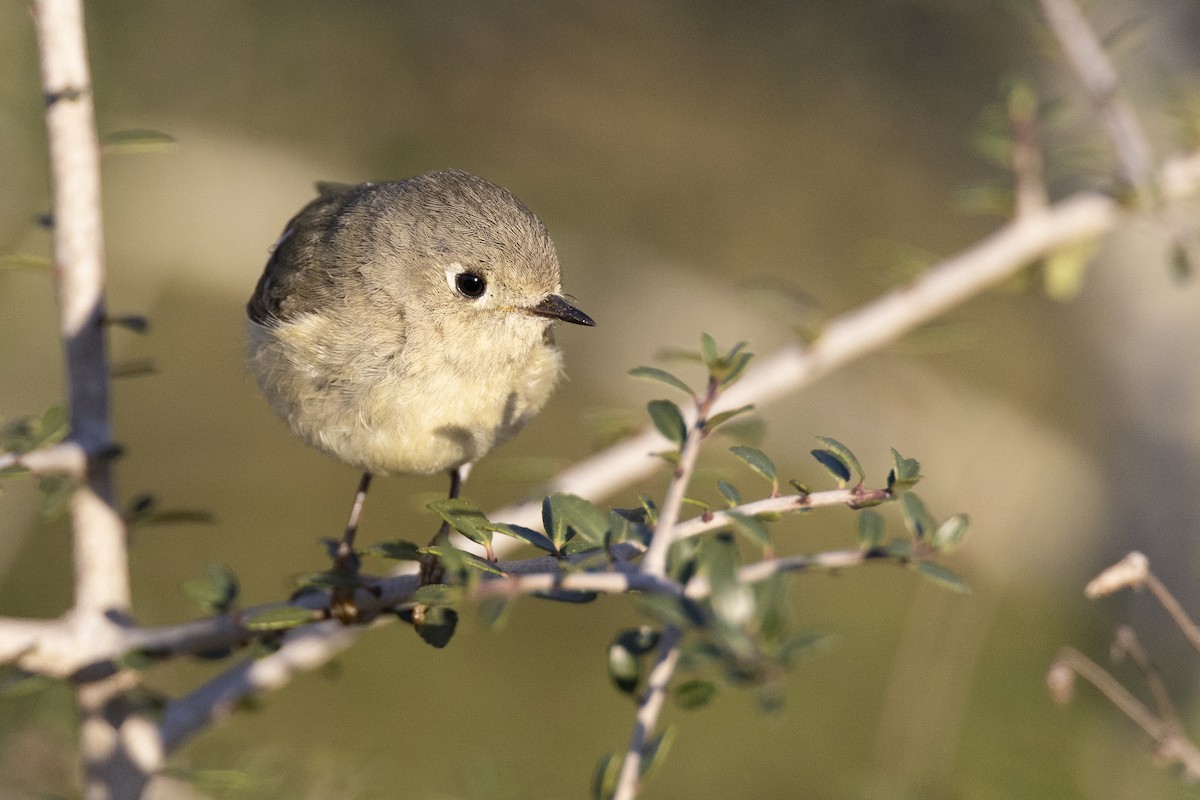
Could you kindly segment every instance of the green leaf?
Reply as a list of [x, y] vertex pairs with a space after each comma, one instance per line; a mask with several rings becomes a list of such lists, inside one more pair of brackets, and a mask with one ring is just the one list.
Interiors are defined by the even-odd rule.
[[539, 531], [521, 526], [502, 523], [489, 523], [486, 527], [487, 529], [522, 541], [546, 552], [555, 554], [559, 552], [549, 537]]
[[667, 726], [663, 731], [649, 739], [643, 751], [643, 755], [640, 765], [640, 774], [642, 781], [646, 780], [652, 773], [665, 759], [673, 743], [675, 736], [676, 727], [672, 724]]
[[903, 495], [900, 499], [901, 508], [906, 526], [915, 539], [923, 539], [930, 535], [937, 527], [934, 519], [924, 504], [915, 493], [910, 492]]
[[773, 551], [769, 532], [762, 521], [753, 516], [743, 514], [729, 510], [726, 514], [734, 531], [745, 536], [765, 551]]
[[264, 631], [283, 630], [295, 627], [314, 621], [318, 618], [318, 611], [287, 605], [269, 607], [249, 614], [244, 618], [243, 623], [248, 630], [255, 631]]
[[705, 625], [704, 613], [693, 602], [684, 598], [668, 595], [644, 594], [637, 596], [637, 608], [643, 613], [663, 623], [682, 628]]
[[706, 706], [716, 693], [716, 685], [710, 681], [699, 679], [689, 679], [675, 686], [672, 693], [675, 701], [682, 709], [693, 710]]
[[482, 572], [499, 576], [505, 576], [504, 572], [493, 562], [449, 545], [433, 545], [418, 549], [419, 553], [434, 555], [443, 560], [454, 560], [454, 565], [446, 564], [448, 571], [458, 572], [461, 567], [469, 567]]
[[882, 543], [884, 535], [884, 519], [878, 514], [871, 511], [861, 511], [858, 515], [858, 540], [861, 548], [867, 550], [877, 547]]
[[932, 542], [934, 547], [940, 552], [945, 552], [953, 549], [960, 544], [967, 534], [969, 519], [967, 514], [958, 514], [943, 522], [935, 531]]
[[46, 257], [23, 253], [0, 255], [0, 270], [28, 270], [49, 272], [52, 267], [52, 261]]
[[430, 584], [420, 587], [409, 597], [407, 603], [411, 605], [441, 606], [452, 607], [461, 602], [464, 592], [463, 587], [440, 584]]
[[729, 420], [743, 413], [753, 410], [754, 406], [751, 404], [734, 409], [721, 412], [714, 415], [707, 420], [704, 425], [704, 431], [710, 432]]
[[719, 535], [704, 543], [698, 554], [699, 567], [708, 576], [710, 589], [709, 601], [716, 618], [731, 628], [740, 629], [750, 622], [755, 612], [755, 598], [751, 589], [737, 580], [737, 551], [732, 539], [727, 535]]
[[712, 336], [707, 333], [702, 333], [700, 353], [703, 362], [711, 374], [716, 367], [720, 364], [721, 360], [715, 340]]
[[739, 379], [745, 371], [753, 357], [753, 353], [738, 353], [729, 357], [728, 366], [723, 370], [723, 374], [719, 376], [722, 387], [727, 387], [731, 385]]
[[642, 665], [639, 654], [632, 651], [622, 640], [624, 635], [618, 637], [609, 645], [607, 663], [609, 676], [615, 686], [623, 693], [632, 695], [636, 693], [641, 681]]
[[800, 631], [792, 634], [782, 643], [776, 655], [780, 664], [786, 668], [791, 666], [797, 658], [810, 654], [819, 649], [826, 647], [831, 642], [831, 637], [825, 633], [810, 631]]
[[593, 772], [591, 790], [591, 800], [612, 800], [615, 796], [623, 760], [612, 752], [608, 752], [599, 759]]
[[970, 589], [967, 583], [959, 576], [950, 570], [934, 562], [928, 561], [918, 561], [913, 564], [913, 568], [926, 578], [950, 590], [963, 593], [969, 593]]
[[650, 528], [646, 524], [646, 511], [642, 508], [635, 509], [612, 509], [608, 516], [609, 538], [610, 543], [633, 541], [648, 543], [651, 536]]
[[773, 488], [777, 488], [778, 480], [776, 468], [772, 460], [761, 451], [755, 448], [743, 445], [739, 445], [730, 448], [730, 452], [742, 461], [754, 471], [771, 483]]
[[452, 638], [457, 627], [458, 615], [452, 608], [438, 605], [432, 605], [423, 609], [423, 614], [419, 617], [414, 614], [413, 623], [414, 629], [418, 635], [426, 644], [439, 649], [444, 648]]
[[44, 411], [39, 421], [37, 437], [33, 443], [33, 448], [41, 447], [54, 442], [60, 441], [67, 435], [69, 422], [69, 413], [65, 405], [59, 404], [53, 404]]
[[199, 604], [209, 613], [225, 613], [233, 604], [239, 593], [239, 585], [235, 574], [225, 566], [211, 562], [207, 568], [207, 573], [204, 578], [192, 579], [184, 582], [183, 589], [186, 595]]
[[817, 436], [816, 438], [823, 446], [828, 451], [838, 456], [858, 477], [860, 485], [865, 479], [865, 474], [859, 461], [855, 455], [850, 449], [840, 442], [832, 438], [823, 436]]
[[365, 550], [364, 554], [393, 560], [414, 561], [421, 561], [420, 548], [415, 543], [404, 540], [392, 540], [378, 543]]
[[753, 446], [760, 446], [766, 437], [766, 424], [760, 417], [748, 416], [726, 423], [714, 432], [739, 442]]
[[647, 409], [653, 423], [657, 430], [670, 441], [680, 446], [684, 443], [687, 433], [687, 427], [682, 414], [677, 405], [670, 401], [664, 400], [654, 400], [648, 404]]
[[653, 380], [666, 384], [683, 392], [690, 396], [694, 397], [694, 393], [688, 385], [676, 376], [664, 370], [657, 368], [645, 366], [641, 366], [630, 370], [628, 374], [634, 377]]
[[550, 521], [548, 529], [555, 531], [550, 537], [557, 543], [560, 539], [564, 542], [568, 541], [576, 535], [584, 542], [593, 547], [603, 546], [608, 529], [608, 519], [607, 514], [585, 499], [573, 494], [557, 493], [547, 498]]
[[789, 603], [787, 592], [787, 577], [780, 571], [750, 585], [755, 595], [756, 614], [753, 622], [763, 642], [774, 642], [785, 633], [787, 624]]
[[103, 136], [101, 142], [104, 155], [118, 155], [162, 152], [174, 147], [176, 140], [170, 135], [160, 131], [145, 129], [130, 129], [112, 132]]
[[47, 520], [59, 519], [66, 511], [75, 488], [75, 482], [69, 478], [60, 476], [47, 476], [39, 479], [40, 505], [39, 511], [42, 517]]
[[517, 598], [494, 595], [485, 598], [479, 603], [478, 607], [481, 620], [487, 630], [499, 630], [503, 628], [508, 619], [515, 604]]
[[1074, 299], [1082, 289], [1083, 280], [1098, 248], [1098, 239], [1088, 238], [1064, 245], [1047, 256], [1042, 263], [1042, 273], [1045, 293], [1052, 299], [1060, 301], [1068, 301]]
[[428, 504], [428, 508], [434, 511], [453, 528], [467, 538], [491, 551], [492, 534], [488, 527], [488, 521], [484, 513], [471, 503], [461, 498], [449, 498]]
[[742, 496], [736, 487], [724, 481], [717, 481], [717, 487], [731, 509], [732, 508], [741, 505], [743, 502]]
[[845, 487], [851, 476], [851, 470], [849, 465], [836, 453], [830, 450], [820, 449], [815, 449], [810, 452], [814, 458], [837, 480], [840, 487]]
[[658, 518], [658, 509], [653, 499], [646, 495], [642, 494], [638, 498], [644, 512], [646, 520], [650, 526], [656, 525]]
[[915, 459], [904, 458], [893, 447], [892, 451], [893, 465], [888, 477], [888, 490], [897, 496], [907, 491], [921, 479], [919, 462]]
[[117, 659], [115, 663], [121, 669], [146, 670], [162, 661], [162, 657], [156, 657], [152, 652], [142, 649], [134, 649], [127, 652]]

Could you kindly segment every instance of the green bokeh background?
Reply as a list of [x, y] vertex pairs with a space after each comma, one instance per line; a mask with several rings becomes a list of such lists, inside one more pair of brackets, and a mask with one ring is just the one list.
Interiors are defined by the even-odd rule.
[[[959, 189], [1005, 178], [970, 146], [982, 118], [1015, 76], [1066, 104], [1058, 145], [1100, 145], [1082, 160], [1052, 159], [1052, 192], [1099, 185], [1109, 157], [1048, 39], [1028, 26], [1028, 4], [959, 0], [869, 0], [801, 3], [163, 2], [112, 0], [87, 7], [100, 131], [162, 129], [179, 142], [168, 152], [107, 158], [104, 188], [111, 310], [149, 315], [151, 335], [112, 332], [115, 362], [156, 367], [113, 387], [122, 498], [151, 491], [165, 508], [206, 508], [217, 523], [140, 530], [131, 550], [136, 617], [164, 624], [199, 613], [178, 587], [216, 561], [237, 571], [246, 605], [285, 597], [295, 575], [322, 567], [318, 539], [341, 530], [356, 475], [290, 438], [259, 397], [242, 363], [243, 305], [285, 220], [310, 197], [312, 181], [389, 179], [454, 165], [510, 187], [546, 220], [559, 246], [566, 288], [600, 325], [559, 332], [571, 377], [536, 423], [477, 467], [467, 494], [486, 509], [535, 492], [539, 481], [597, 447], [603, 420], [638, 420], [654, 389], [624, 376], [662, 346], [694, 344], [701, 330], [764, 352], [787, 340], [791, 322], [737, 291], [749, 279], [800, 287], [827, 316], [868, 301], [894, 281], [884, 268], [955, 252], [1000, 224], [959, 210]], [[1130, 798], [1187, 796], [1131, 724], [1089, 690], [1064, 709], [1048, 700], [1042, 674], [1063, 643], [1103, 660], [1112, 628], [1136, 622], [1191, 721], [1197, 661], [1144, 596], [1085, 602], [1081, 585], [1131, 548], [1142, 549], [1190, 609], [1199, 607], [1195, 475], [1200, 465], [1197, 285], [1172, 282], [1161, 236], [1147, 223], [1110, 240], [1077, 300], [1063, 304], [1023, 290], [996, 291], [953, 313], [954, 337], [888, 348], [765, 410], [767, 449], [785, 474], [822, 486], [821, 471], [807, 455], [816, 434], [835, 436], [856, 450], [874, 482], [883, 481], [891, 445], [923, 462], [922, 495], [939, 516], [970, 512], [973, 538], [949, 562], [973, 584], [971, 596], [951, 595], [902, 570], [871, 568], [793, 580], [794, 623], [836, 634], [834, 647], [789, 674], [784, 711], [764, 717], [748, 691], [724, 690], [705, 711], [666, 710], [679, 732], [672, 753], [647, 789], [647, 798]], [[634, 706], [608, 685], [603, 652], [616, 631], [639, 620], [629, 597], [577, 607], [523, 601], [502, 631], [485, 631], [468, 612], [451, 647], [435, 652], [398, 624], [371, 632], [329, 669], [306, 676], [192, 740], [170, 762], [181, 770], [237, 770], [246, 784], [204, 788], [216, 797], [357, 798], [563, 798], [584, 796], [595, 759], [627, 742]], [[47, 253], [47, 237], [30, 220], [49, 206], [36, 53], [26, 3], [0, 0], [0, 253]], [[1200, 14], [1189, 0], [1089, 3], [1103, 33], [1126, 33], [1117, 63], [1161, 153], [1182, 145], [1165, 112], [1195, 80]], [[42, 271], [0, 271], [0, 414], [34, 414], [62, 396], [52, 284]], [[39, 520], [33, 486], [9, 482], [0, 501], [0, 614], [54, 616], [70, 604], [67, 523]], [[0, 700], [0, 796], [20, 798], [72, 792], [74, 763], [69, 692]], [[442, 480], [393, 478], [374, 487], [363, 538], [423, 538], [436, 524], [424, 505], [442, 493]], [[777, 538], [790, 553], [849, 545], [854, 515], [835, 509], [779, 524]], [[222, 665], [180, 662], [150, 672], [153, 689], [184, 693]], [[756, 481], [714, 446], [696, 494], [715, 498], [714, 477], [735, 478], [748, 494]], [[662, 490], [662, 478], [610, 501]]]

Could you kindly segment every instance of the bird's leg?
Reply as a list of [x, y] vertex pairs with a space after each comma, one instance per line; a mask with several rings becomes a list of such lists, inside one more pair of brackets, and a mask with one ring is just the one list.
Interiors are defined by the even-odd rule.
[[[437, 556], [429, 556], [421, 561], [420, 582], [421, 586], [442, 582], [443, 572], [440, 561]], [[455, 499], [459, 497], [463, 485], [473, 464], [469, 463], [449, 469], [450, 480], [449, 499]], [[441, 545], [450, 546], [448, 540], [451, 528], [447, 521], [443, 521], [434, 537], [430, 541], [429, 546]]]
[[[419, 604], [414, 606], [405, 618], [412, 622], [415, 630], [426, 643], [438, 648], [444, 647], [450, 640], [456, 628], [458, 614], [451, 608]], [[420, 586], [441, 583], [444, 577], [444, 572], [440, 559], [432, 554], [428, 554], [420, 560]], [[450, 470], [450, 484], [449, 499], [456, 499], [459, 495], [472, 464], [465, 464]], [[449, 548], [450, 524], [444, 521], [431, 541], [429, 546], [438, 545]]]
[[338, 576], [345, 579], [344, 585], [335, 586], [331, 595], [331, 613], [344, 623], [349, 624], [358, 620], [359, 612], [354, 603], [355, 584], [358, 571], [358, 558], [354, 551], [354, 541], [373, 474], [365, 471], [360, 480], [345, 531], [339, 543], [332, 571]]

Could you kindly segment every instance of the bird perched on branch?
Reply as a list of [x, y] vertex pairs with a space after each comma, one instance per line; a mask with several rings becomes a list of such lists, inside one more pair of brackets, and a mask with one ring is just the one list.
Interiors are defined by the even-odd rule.
[[545, 405], [562, 374], [562, 358], [550, 331], [556, 321], [592, 326], [595, 322], [562, 296], [556, 249], [543, 223], [509, 191], [463, 171], [442, 171], [393, 182], [346, 185], [318, 184], [319, 195], [287, 224], [248, 304], [250, 365], [271, 407], [303, 441], [364, 472], [334, 569], [353, 574], [353, 538], [372, 474], [450, 472], [452, 497], [457, 496], [470, 465], [525, 426]]

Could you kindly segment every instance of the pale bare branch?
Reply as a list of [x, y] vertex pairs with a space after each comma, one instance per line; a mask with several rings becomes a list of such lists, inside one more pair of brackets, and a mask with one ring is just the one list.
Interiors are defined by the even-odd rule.
[[679, 659], [682, 632], [675, 626], [667, 626], [661, 634], [657, 659], [647, 679], [647, 685], [640, 699], [634, 730], [623, 760], [613, 800], [632, 800], [637, 796], [644, 767], [643, 762], [646, 748], [664, 704], [668, 685]]

